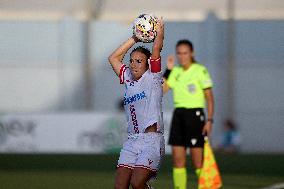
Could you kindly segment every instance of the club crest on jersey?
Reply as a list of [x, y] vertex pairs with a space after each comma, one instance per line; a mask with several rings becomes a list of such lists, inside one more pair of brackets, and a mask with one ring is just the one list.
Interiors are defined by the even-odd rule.
[[193, 138], [192, 137], [191, 142], [193, 146], [197, 143], [197, 139]]
[[131, 81], [129, 85], [132, 86], [134, 86], [134, 81]]
[[194, 92], [195, 94], [197, 90], [195, 85], [193, 84], [189, 84], [188, 87], [189, 92], [193, 94]]
[[124, 101], [123, 99], [124, 102], [124, 105], [130, 104], [143, 99], [147, 96], [146, 95], [145, 91], [144, 91], [140, 93], [138, 93], [129, 97], [124, 97]]

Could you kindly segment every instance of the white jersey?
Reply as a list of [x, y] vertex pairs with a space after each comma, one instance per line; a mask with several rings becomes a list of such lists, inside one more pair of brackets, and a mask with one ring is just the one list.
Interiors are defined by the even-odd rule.
[[124, 102], [124, 106], [127, 118], [128, 126], [128, 134], [133, 134], [144, 133], [147, 127], [157, 123], [157, 132], [162, 133], [164, 132], [163, 120], [162, 109], [162, 101], [163, 93], [162, 88], [163, 78], [161, 72], [155, 73], [151, 72], [149, 68], [142, 76], [139, 80], [133, 80], [133, 78], [129, 68], [125, 65], [122, 65], [120, 72], [120, 81], [125, 87]]

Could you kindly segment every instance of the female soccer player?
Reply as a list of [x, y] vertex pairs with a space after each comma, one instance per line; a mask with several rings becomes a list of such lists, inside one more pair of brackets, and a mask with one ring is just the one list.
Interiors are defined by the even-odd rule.
[[163, 122], [162, 113], [162, 95], [163, 97], [162, 87], [163, 79], [161, 71], [161, 64], [160, 51], [162, 50], [164, 35], [164, 25], [162, 20], [159, 20], [157, 26], [157, 35], [154, 41], [151, 54], [149, 50], [141, 46], [136, 48], [131, 52], [130, 57], [129, 67], [122, 63], [123, 58], [127, 51], [139, 40], [134, 36], [133, 36], [127, 40], [109, 56], [109, 61], [115, 73], [119, 76], [121, 85], [123, 83], [125, 88], [124, 101], [124, 106], [127, 117], [128, 125], [128, 139], [123, 145], [118, 162], [116, 173], [115, 185], [115, 189], [128, 189], [131, 184], [133, 189], [147, 189], [152, 187], [146, 183], [156, 174], [159, 167], [160, 162], [164, 152]]
[[[176, 54], [179, 64], [178, 66], [174, 66], [174, 57], [169, 55], [167, 62], [167, 70], [164, 75], [166, 81], [163, 86], [163, 90], [165, 94], [170, 89], [172, 89], [175, 109], [172, 120], [169, 140], [169, 144], [172, 145], [173, 161], [173, 177], [175, 189], [186, 189], [187, 174], [186, 171], [186, 151], [189, 146], [190, 150], [191, 158], [197, 174], [199, 177], [200, 170], [202, 166], [203, 158], [204, 135], [210, 135], [212, 127], [213, 120], [214, 102], [212, 88], [212, 80], [206, 68], [202, 65], [197, 63], [194, 58], [194, 52], [192, 43], [188, 40], [181, 40], [177, 42], [176, 49]], [[207, 104], [207, 120], [205, 117], [203, 109], [205, 108], [205, 100]]]

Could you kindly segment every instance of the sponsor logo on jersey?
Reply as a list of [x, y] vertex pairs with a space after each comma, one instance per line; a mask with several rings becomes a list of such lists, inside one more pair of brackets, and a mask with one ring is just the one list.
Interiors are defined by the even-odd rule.
[[139, 133], [138, 122], [136, 116], [135, 108], [134, 105], [130, 105], [129, 107], [131, 115], [131, 120], [134, 128], [133, 128], [135, 133], [139, 134], [137, 133]]
[[134, 86], [134, 81], [131, 81], [130, 84], [130, 86]]
[[128, 97], [124, 97], [124, 98], [123, 102], [124, 100], [124, 105], [127, 105], [135, 102], [141, 100], [146, 97], [146, 94], [144, 90], [143, 92], [135, 94], [135, 95]]

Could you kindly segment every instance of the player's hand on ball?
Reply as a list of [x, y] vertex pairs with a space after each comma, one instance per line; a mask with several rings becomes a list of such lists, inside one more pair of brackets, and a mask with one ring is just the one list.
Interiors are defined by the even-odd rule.
[[202, 131], [202, 134], [208, 136], [210, 136], [212, 131], [212, 123], [208, 121], [208, 123], [207, 121]]
[[175, 58], [174, 60], [174, 55], [171, 55], [167, 57], [167, 69], [171, 70], [174, 68], [174, 64]]
[[157, 29], [157, 35], [164, 36], [164, 22], [162, 16], [161, 18], [157, 20], [157, 27], [156, 25]]

